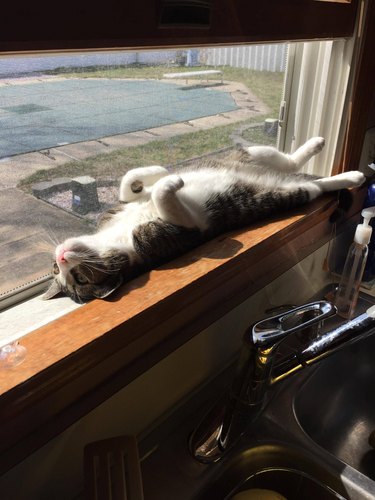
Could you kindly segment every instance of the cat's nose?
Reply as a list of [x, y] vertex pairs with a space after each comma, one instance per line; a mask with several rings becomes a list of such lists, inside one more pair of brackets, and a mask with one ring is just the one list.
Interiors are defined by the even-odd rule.
[[56, 260], [58, 263], [62, 263], [66, 262], [65, 254], [65, 250], [63, 247], [59, 246], [56, 250]]

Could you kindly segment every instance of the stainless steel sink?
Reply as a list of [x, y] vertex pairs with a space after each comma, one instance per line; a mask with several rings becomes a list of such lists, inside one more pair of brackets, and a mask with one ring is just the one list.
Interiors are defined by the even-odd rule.
[[241, 491], [255, 488], [272, 490], [283, 495], [289, 500], [324, 500], [345, 499], [335, 489], [345, 493], [339, 481], [322, 466], [309, 459], [303, 454], [287, 446], [278, 444], [267, 444], [247, 449], [236, 455], [229, 462], [220, 477], [215, 481], [197, 497], [197, 500], [212, 499], [222, 499], [229, 500], [235, 494]]
[[375, 480], [375, 450], [369, 445], [368, 440], [371, 432], [375, 430], [375, 337], [374, 336], [347, 348], [324, 362], [299, 390], [295, 399], [294, 405], [296, 417], [304, 431], [319, 445], [343, 461], [369, 477]]
[[[269, 488], [282, 494], [289, 500], [324, 500], [343, 498], [350, 500], [373, 500], [375, 496], [375, 452], [368, 443], [368, 437], [375, 427], [375, 335], [351, 345], [316, 365], [308, 367], [292, 377], [275, 386], [271, 392], [269, 401], [260, 417], [252, 423], [237, 445], [227, 453], [221, 461], [209, 464], [200, 463], [191, 456], [188, 446], [189, 437], [201, 418], [233, 377], [233, 367], [224, 372], [200, 391], [141, 442], [142, 470], [146, 500], [228, 500], [238, 491], [253, 488]], [[358, 306], [358, 315], [374, 304], [375, 299], [362, 296]], [[327, 331], [338, 322], [343, 322], [338, 317], [326, 320], [323, 330]], [[317, 298], [324, 298], [324, 291]], [[295, 347], [286, 345], [287, 350]]]

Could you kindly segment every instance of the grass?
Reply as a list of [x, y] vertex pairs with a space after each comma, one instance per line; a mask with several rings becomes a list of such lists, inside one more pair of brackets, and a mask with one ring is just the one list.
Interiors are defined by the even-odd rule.
[[156, 140], [143, 145], [135, 146], [117, 150], [113, 152], [96, 155], [80, 161], [70, 161], [54, 169], [40, 170], [21, 180], [18, 186], [29, 191], [34, 183], [53, 179], [58, 169], [58, 177], [73, 177], [81, 175], [89, 175], [95, 178], [108, 177], [109, 172], [112, 178], [118, 178], [131, 168], [152, 164], [171, 165], [185, 160], [189, 158], [203, 155], [233, 145], [230, 135], [239, 124], [230, 125], [174, 137], [167, 140]]
[[[216, 127], [211, 129], [173, 137], [166, 140], [156, 140], [143, 145], [128, 147], [109, 153], [96, 155], [80, 161], [70, 161], [53, 169], [45, 170], [40, 170], [22, 180], [19, 185], [22, 189], [29, 191], [34, 183], [52, 179], [56, 177], [73, 177], [81, 175], [89, 175], [96, 178], [107, 177], [117, 178], [124, 174], [127, 170], [134, 167], [154, 164], [169, 165], [225, 148], [234, 144], [230, 136], [233, 131], [246, 123], [254, 125], [253, 119], [246, 122], [241, 122], [225, 126]], [[262, 72], [224, 66], [219, 68], [223, 71], [224, 80], [238, 81], [244, 84], [271, 109], [269, 116], [278, 116], [279, 107], [284, 77], [282, 73]], [[132, 65], [112, 68], [92, 67], [79, 69], [63, 68], [48, 72], [52, 74], [61, 74], [69, 78], [160, 78], [167, 68], [158, 66]], [[243, 135], [249, 141], [260, 144], [273, 144], [274, 140], [264, 134], [261, 127], [250, 127]], [[264, 120], [265, 116], [257, 117], [257, 121]], [[177, 72], [180, 68], [174, 68], [173, 72]], [[184, 67], [180, 72], [187, 71]], [[205, 69], [204, 66], [196, 69]]]
[[270, 136], [264, 133], [263, 128], [263, 124], [255, 127], [250, 127], [242, 133], [242, 137], [251, 143], [259, 145], [276, 146], [276, 136]]

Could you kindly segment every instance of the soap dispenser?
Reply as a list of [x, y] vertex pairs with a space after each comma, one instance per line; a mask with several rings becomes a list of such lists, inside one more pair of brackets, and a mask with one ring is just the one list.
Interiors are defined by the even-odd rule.
[[368, 244], [371, 238], [372, 228], [369, 223], [371, 218], [375, 217], [375, 206], [362, 210], [361, 214], [364, 219], [363, 223], [357, 226], [353, 242], [350, 247], [348, 252], [341, 278], [335, 298], [335, 304], [337, 308], [337, 313], [342, 317], [350, 319], [353, 315], [357, 300], [368, 253]]

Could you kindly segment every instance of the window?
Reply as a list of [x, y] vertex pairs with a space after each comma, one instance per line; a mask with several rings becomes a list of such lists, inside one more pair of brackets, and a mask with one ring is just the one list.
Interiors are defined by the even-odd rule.
[[[166, 283], [162, 299], [153, 292], [159, 291], [158, 273], [153, 273], [147, 286], [119, 299], [117, 303], [102, 301], [90, 304], [27, 336], [23, 342], [29, 353], [20, 370], [8, 370], [2, 377], [1, 440], [4, 469], [10, 467], [103, 400], [238, 304], [316, 248], [328, 237], [328, 218], [335, 203], [318, 205], [308, 216], [291, 217], [287, 222], [271, 223], [265, 227], [266, 237], [258, 231], [241, 232], [237, 239], [245, 250], [232, 258], [202, 259], [189, 266], [196, 279], [195, 283], [180, 269], [163, 271]], [[368, 5], [366, 1], [353, 0], [349, 3], [278, 0], [259, 2], [252, 0], [209, 0], [209, 26], [162, 26], [160, 9], [167, 0], [140, 0], [136, 3], [112, 2], [104, 9], [84, 0], [78, 4], [66, 1], [55, 19], [51, 20], [51, 10], [44, 0], [35, 0], [31, 6], [9, 1], [2, 6], [2, 29], [0, 33], [0, 53], [19, 66], [23, 53], [59, 52], [61, 57], [72, 51], [108, 50], [126, 48], [141, 55], [141, 49], [178, 47], [199, 46], [258, 43], [309, 40], [348, 40], [353, 36], [358, 4]], [[350, 93], [355, 75], [353, 108], [349, 128], [349, 164], [354, 168], [369, 100], [374, 95], [370, 75], [373, 67], [373, 30], [374, 10], [371, 2], [361, 43], [365, 56], [359, 59], [358, 72], [351, 72], [346, 93]], [[289, 48], [283, 111], [281, 115], [283, 123], [277, 139], [281, 148], [289, 149], [296, 130], [295, 104], [298, 100], [298, 56], [295, 60]], [[68, 155], [77, 157], [81, 162], [88, 156], [109, 151], [110, 147], [96, 140], [78, 154], [67, 151], [69, 145], [59, 145], [59, 155], [48, 148], [36, 154], [40, 170], [65, 163]], [[0, 246], [4, 248], [5, 239], [12, 231], [9, 222], [14, 215], [15, 199], [10, 194], [5, 201], [1, 219]], [[20, 170], [6, 158], [1, 161], [0, 197]], [[347, 117], [348, 101], [344, 101], [338, 143], [341, 152]], [[20, 233], [33, 226], [40, 227], [40, 218], [29, 217], [28, 225], [21, 225]], [[32, 108], [13, 109], [14, 115], [30, 116]], [[33, 172], [33, 164], [25, 161], [21, 168], [25, 176]], [[7, 252], [13, 270], [17, 269], [15, 254]], [[36, 263], [34, 256], [27, 261], [31, 270]], [[353, 209], [352, 215], [360, 210], [359, 202]], [[9, 84], [0, 70], [3, 85]], [[136, 132], [140, 146], [143, 134]], [[45, 258], [49, 267], [49, 252], [45, 251]], [[167, 72], [176, 72], [176, 67], [168, 67]], [[214, 248], [208, 243], [207, 248], [214, 253]], [[86, 51], [85, 57], [96, 54]], [[48, 107], [47, 101], [38, 105]], [[26, 246], [21, 240], [18, 248]], [[29, 63], [36, 58], [28, 56]], [[0, 108], [0, 121], [4, 111]], [[49, 222], [57, 222], [51, 216]], [[169, 150], [174, 151], [171, 141]]]
[[48, 279], [54, 246], [69, 236], [94, 231], [97, 216], [116, 202], [119, 179], [128, 169], [145, 165], [160, 164], [177, 168], [200, 156], [221, 154], [238, 144], [267, 144], [290, 150], [313, 135], [325, 135], [329, 141], [317, 164], [310, 162], [306, 170], [328, 176], [332, 165], [345, 99], [353, 41], [338, 41], [196, 48], [192, 49], [47, 55], [0, 59], [0, 129], [2, 184], [0, 194], [2, 226], [2, 241], [0, 247], [0, 297], [4, 305]]

